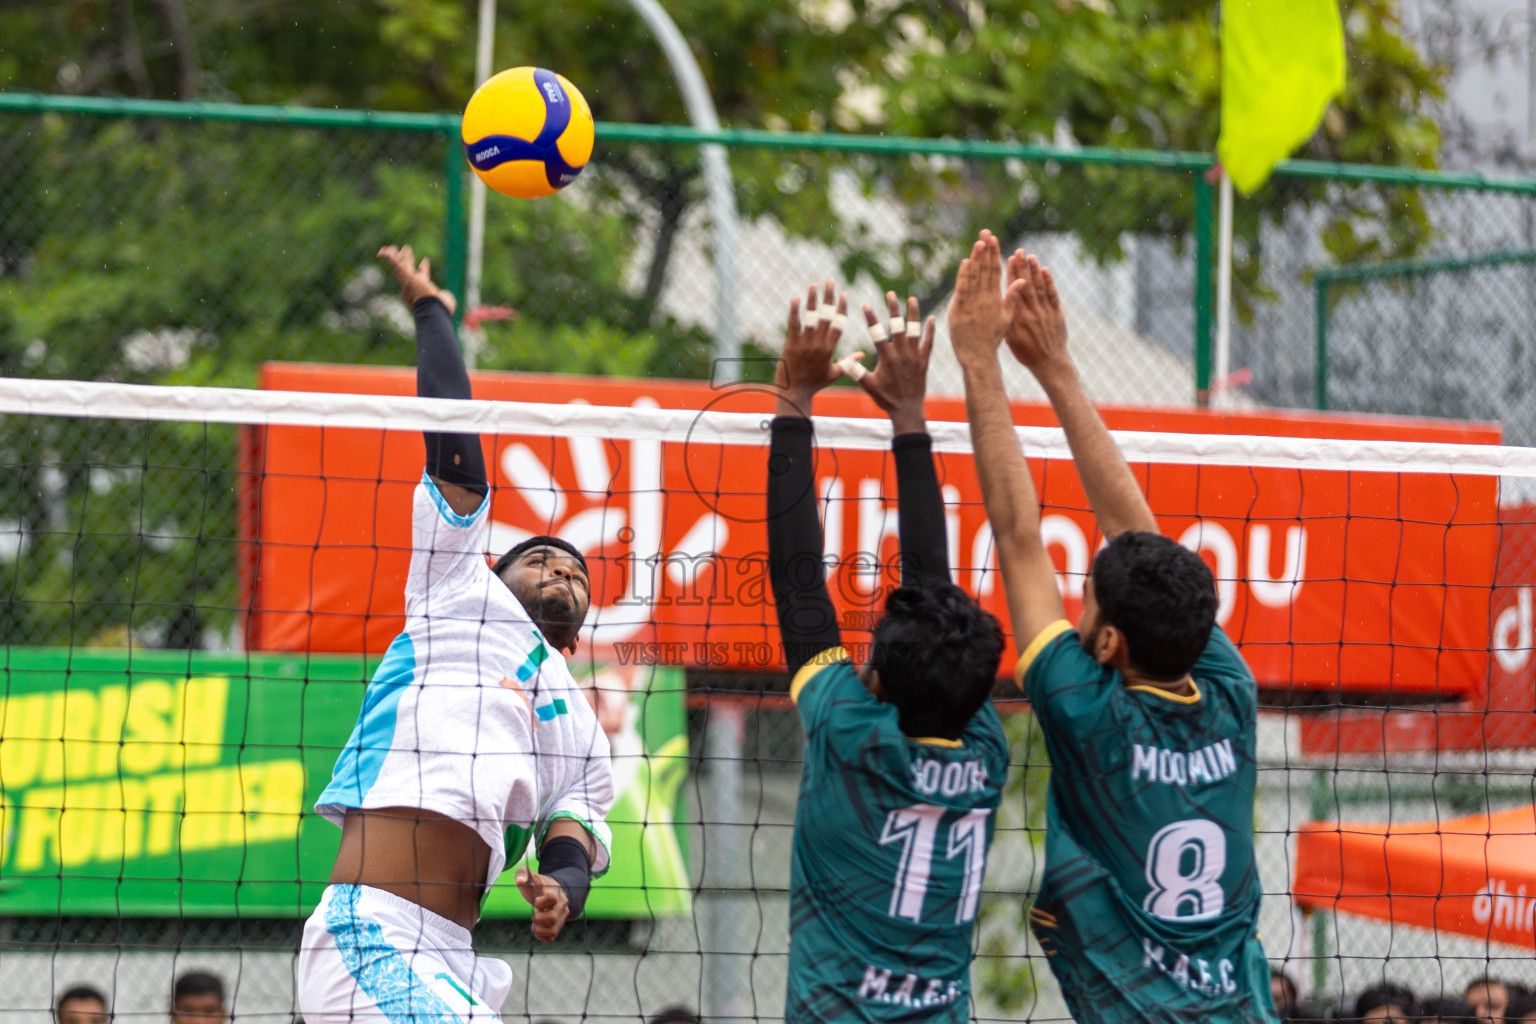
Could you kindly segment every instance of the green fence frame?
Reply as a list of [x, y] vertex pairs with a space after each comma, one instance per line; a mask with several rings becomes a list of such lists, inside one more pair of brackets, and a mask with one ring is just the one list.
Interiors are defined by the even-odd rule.
[[[1207, 405], [1211, 384], [1216, 249], [1213, 171], [1217, 163], [1211, 154], [1097, 147], [1067, 148], [1002, 142], [734, 129], [706, 131], [684, 126], [597, 122], [597, 137], [602, 140], [688, 144], [716, 143], [736, 147], [849, 152], [882, 155], [911, 155], [1048, 160], [1068, 164], [1156, 168], [1189, 174], [1195, 207], [1194, 367], [1197, 404]], [[445, 284], [462, 295], [467, 261], [466, 184], [457, 113], [432, 114], [67, 96], [0, 91], [0, 111], [235, 122], [280, 126], [430, 132], [442, 136], [445, 183], [444, 224]], [[1536, 195], [1535, 179], [1289, 159], [1276, 166], [1275, 177]], [[1318, 409], [1326, 409], [1326, 343], [1323, 301], [1329, 283], [1347, 279], [1348, 266], [1316, 270], [1319, 319]]]
[[1444, 273], [1463, 273], [1477, 268], [1517, 264], [1536, 264], [1536, 250], [1508, 250], [1478, 255], [1421, 259], [1388, 260], [1319, 268], [1314, 271], [1313, 281], [1315, 300], [1315, 369], [1314, 408], [1319, 411], [1328, 411], [1329, 301], [1332, 287], [1337, 284], [1396, 278], [1408, 278]]

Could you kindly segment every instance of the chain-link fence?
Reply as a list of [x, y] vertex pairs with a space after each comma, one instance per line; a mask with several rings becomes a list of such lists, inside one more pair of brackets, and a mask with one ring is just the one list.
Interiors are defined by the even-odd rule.
[[[1536, 249], [1526, 248], [1428, 259], [1385, 261], [1321, 270], [1315, 275], [1317, 348], [1316, 406], [1323, 409], [1354, 410], [1498, 422], [1508, 443], [1526, 445], [1536, 442], [1536, 400], [1527, 384], [1536, 365], [1531, 326], [1536, 323]], [[1525, 209], [1526, 222], [1535, 211]]]
[[[466, 262], [465, 177], [455, 118], [3, 95], [0, 104], [0, 367], [5, 373], [166, 382], [249, 384], [259, 359], [403, 364], [411, 359], [407, 325], [372, 257], [380, 243], [403, 240], [437, 256], [438, 275], [462, 292]], [[966, 242], [983, 225], [1055, 266], [1067, 301], [1078, 360], [1096, 397], [1124, 403], [1187, 406], [1209, 389], [1215, 196], [1204, 155], [1050, 148], [951, 141], [724, 132], [739, 214], [734, 333], [758, 354], [776, 349], [786, 298], [810, 281], [833, 276], [851, 289], [856, 305], [893, 288], [939, 310]], [[486, 307], [510, 307], [515, 318], [485, 320], [465, 341], [481, 367], [702, 378], [712, 373], [717, 295], [696, 131], [649, 126], [603, 125], [594, 163], [560, 200], [528, 203], [490, 196], [481, 294]], [[1237, 203], [1232, 367], [1254, 402], [1283, 407], [1312, 407], [1319, 377], [1313, 280], [1337, 265], [1398, 258], [1471, 257], [1534, 246], [1536, 182], [1299, 163], [1283, 164], [1269, 188]], [[1359, 363], [1390, 364], [1392, 352], [1340, 325], [1331, 341], [1340, 409], [1485, 416], [1456, 389], [1424, 384], [1417, 394], [1349, 369]], [[1424, 362], [1503, 364], [1528, 315], [1513, 276], [1451, 316], [1440, 335], [1475, 333], [1454, 353], [1417, 351]], [[1417, 320], [1426, 308], [1421, 294], [1388, 287], [1359, 320], [1378, 332]], [[958, 373], [940, 345], [934, 390], [958, 393]], [[1034, 393], [1022, 373], [1009, 380], [1018, 395]]]
[[1273, 201], [1283, 212], [1239, 238], [1237, 247], [1238, 315], [1234, 324], [1232, 365], [1250, 373], [1249, 395], [1266, 405], [1500, 422], [1510, 443], [1527, 444], [1533, 438], [1530, 414], [1510, 392], [1528, 370], [1531, 358], [1524, 342], [1532, 292], [1519, 253], [1533, 248], [1536, 200], [1531, 181], [1458, 175], [1422, 176], [1412, 185], [1393, 184], [1394, 171], [1351, 169], [1352, 174], [1377, 174], [1381, 181], [1326, 177], [1326, 167], [1303, 168], [1311, 177], [1281, 171], [1267, 191], [1294, 199]]

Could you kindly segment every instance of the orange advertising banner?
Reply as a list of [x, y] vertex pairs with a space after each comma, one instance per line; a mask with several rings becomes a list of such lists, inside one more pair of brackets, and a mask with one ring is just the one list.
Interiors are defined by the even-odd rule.
[[1371, 708], [1344, 708], [1305, 717], [1300, 722], [1301, 752], [1317, 758], [1353, 754], [1536, 748], [1536, 599], [1536, 505], [1515, 505], [1499, 508], [1499, 536], [1496, 575], [1489, 602], [1489, 656], [1486, 674], [1453, 702], [1438, 704], [1430, 715], [1419, 709]]
[[1292, 898], [1304, 906], [1333, 910], [1523, 947], [1528, 952], [1536, 946], [1536, 808], [1528, 806], [1500, 812], [1448, 820], [1396, 824], [1304, 822], [1297, 834], [1297, 859]]
[[[1165, 532], [1203, 553], [1218, 577], [1221, 623], [1239, 643], [1263, 688], [1304, 701], [1386, 693], [1436, 699], [1472, 692], [1486, 675], [1498, 536], [1496, 480], [1484, 477], [1138, 463], [1135, 467]], [[484, 436], [493, 489], [490, 548], [497, 553], [531, 533], [560, 534], [586, 552], [592, 576], [594, 657], [738, 670], [772, 670], [782, 666], [767, 575], [765, 513], [766, 448], [623, 438]], [[404, 580], [410, 556], [409, 493], [422, 474], [423, 445], [415, 432], [287, 427], [248, 428], [243, 447], [242, 498], [248, 645], [255, 650], [381, 653], [402, 626]], [[889, 452], [820, 449], [816, 476], [824, 506], [830, 584], [849, 645], [857, 654], [897, 577], [895, 479]], [[496, 400], [772, 414], [774, 395], [766, 386], [485, 373], [473, 375], [475, 398]], [[1323, 416], [1108, 408], [1110, 428], [1149, 431], [1497, 443], [1496, 427]], [[1080, 612], [1083, 583], [1099, 539], [1074, 468], [1066, 461], [1031, 461], [1044, 506], [1043, 528], [1072, 617]], [[1008, 624], [971, 457], [938, 455], [957, 581]], [[412, 370], [268, 363], [261, 386], [279, 390], [414, 395]], [[832, 388], [818, 399], [817, 415], [871, 418], [884, 415], [856, 388]], [[1014, 416], [1019, 425], [1054, 425], [1049, 407], [1019, 403]], [[963, 401], [931, 399], [930, 419], [964, 421]]]

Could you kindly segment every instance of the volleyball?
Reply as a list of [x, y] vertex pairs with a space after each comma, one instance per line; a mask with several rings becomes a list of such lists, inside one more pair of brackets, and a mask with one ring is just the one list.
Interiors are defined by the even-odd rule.
[[596, 132], [590, 108], [579, 90], [566, 78], [543, 68], [519, 67], [500, 72], [484, 82], [471, 97], [463, 115], [461, 133], [467, 158], [476, 175], [490, 188], [512, 197], [528, 199], [550, 195], [574, 181], [590, 158]]

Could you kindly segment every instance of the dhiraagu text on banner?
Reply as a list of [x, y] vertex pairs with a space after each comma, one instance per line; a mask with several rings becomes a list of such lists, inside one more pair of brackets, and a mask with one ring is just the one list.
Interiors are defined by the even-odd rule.
[[[217, 916], [303, 917], [313, 908], [327, 880], [341, 832], [312, 813], [313, 804], [353, 726], [373, 663], [360, 657], [12, 648], [0, 669], [0, 915]], [[614, 835], [613, 868], [596, 885], [586, 910], [589, 917], [630, 918], [687, 912], [690, 896], [687, 867], [673, 813], [688, 763], [682, 671], [634, 666], [598, 670], [592, 695], [612, 744], [618, 799], [609, 820]], [[486, 917], [527, 917], [530, 911], [511, 884], [509, 871], [486, 899]]]

